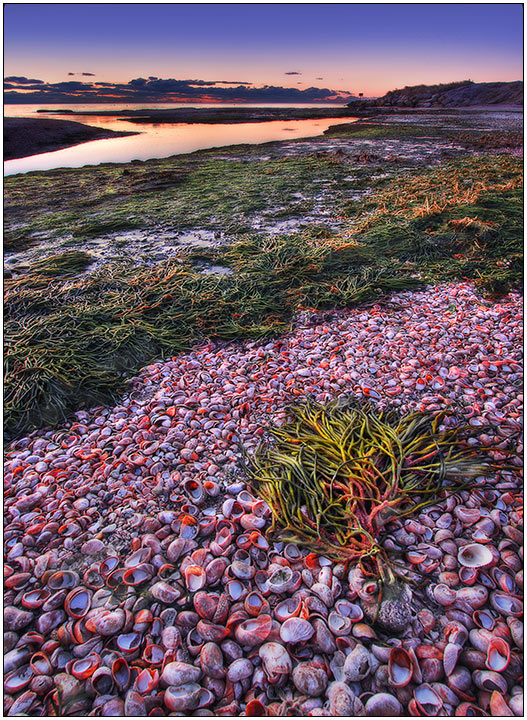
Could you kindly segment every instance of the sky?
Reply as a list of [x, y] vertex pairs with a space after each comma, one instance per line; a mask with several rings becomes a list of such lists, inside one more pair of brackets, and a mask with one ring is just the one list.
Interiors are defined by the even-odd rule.
[[8, 3], [4, 5], [4, 76], [18, 79], [7, 84], [9, 94], [24, 87], [34, 94], [47, 94], [55, 103], [62, 94], [111, 95], [112, 88], [132, 103], [134, 92], [139, 99], [151, 96], [162, 101], [168, 97], [231, 101], [238, 94], [261, 100], [267, 95], [272, 99], [316, 101], [334, 99], [363, 93], [365, 97], [377, 97], [392, 89], [423, 83], [430, 84], [470, 79], [477, 82], [522, 80], [523, 5], [519, 3], [415, 4], [303, 4], [132, 4], [82, 4]]

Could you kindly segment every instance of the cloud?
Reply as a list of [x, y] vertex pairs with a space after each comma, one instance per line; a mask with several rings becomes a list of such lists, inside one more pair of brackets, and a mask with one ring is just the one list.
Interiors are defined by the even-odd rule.
[[314, 79], [318, 80], [322, 80], [325, 78], [321, 77], [318, 77]]
[[283, 73], [286, 75], [299, 75], [303, 74], [301, 72], [293, 71]]
[[82, 72], [81, 75], [84, 76], [95, 76], [95, 74], [90, 72]]
[[293, 102], [308, 103], [341, 100], [345, 102], [351, 94], [326, 88], [311, 87], [303, 90], [292, 87], [274, 86], [254, 87], [250, 82], [238, 81], [189, 79], [183, 80], [172, 78], [163, 79], [152, 76], [145, 78], [134, 78], [127, 83], [89, 82], [71, 80], [54, 83], [45, 83], [41, 81], [31, 81], [24, 77], [13, 76], [10, 80], [4, 99], [6, 103], [24, 103], [121, 102], [140, 103], [200, 101], [205, 102]]
[[5, 83], [6, 82], [14, 83], [20, 85], [28, 85], [45, 84], [44, 81], [37, 79], [29, 79], [23, 76], [11, 76], [4, 78]]
[[16, 90], [25, 90], [23, 97], [28, 97], [28, 93], [25, 91], [33, 90], [42, 91], [45, 85], [36, 84], [30, 85], [21, 85], [17, 83], [4, 82], [4, 88]]
[[244, 85], [248, 86], [252, 84], [245, 81], [231, 81], [219, 80], [209, 81], [194, 79], [189, 80], [161, 79], [152, 77], [147, 80], [143, 78], [135, 78], [128, 83], [133, 87], [140, 87], [155, 92], [177, 92], [185, 88], [198, 87], [212, 87], [219, 84], [238, 85]]

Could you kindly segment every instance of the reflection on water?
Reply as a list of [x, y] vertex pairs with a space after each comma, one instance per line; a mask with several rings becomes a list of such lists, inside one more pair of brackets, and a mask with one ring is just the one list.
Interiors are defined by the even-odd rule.
[[[283, 120], [254, 123], [222, 124], [165, 124], [157, 123], [136, 125], [125, 120], [102, 116], [78, 116], [71, 114], [57, 115], [51, 117], [82, 122], [94, 126], [114, 130], [141, 131], [137, 135], [93, 141], [61, 150], [4, 162], [4, 175], [65, 167], [78, 167], [103, 163], [125, 163], [134, 160], [145, 160], [192, 152], [201, 149], [247, 143], [262, 143], [276, 140], [306, 137], [321, 135], [329, 126], [353, 121], [357, 118], [331, 118], [288, 121], [286, 127]], [[35, 107], [29, 112], [24, 112], [28, 106], [7, 106], [5, 115], [23, 117], [35, 117]]]

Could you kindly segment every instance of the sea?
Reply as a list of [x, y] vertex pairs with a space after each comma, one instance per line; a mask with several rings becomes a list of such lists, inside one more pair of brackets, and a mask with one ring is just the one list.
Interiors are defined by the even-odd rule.
[[[146, 160], [193, 152], [197, 150], [246, 143], [254, 144], [280, 140], [319, 136], [330, 126], [352, 121], [356, 118], [335, 118], [226, 124], [153, 123], [137, 125], [120, 118], [114, 118], [101, 115], [82, 116], [75, 114], [84, 111], [98, 111], [141, 109], [173, 109], [184, 106], [180, 104], [104, 104], [5, 105], [4, 117], [46, 117], [81, 122], [88, 125], [118, 131], [136, 131], [140, 134], [130, 136], [91, 141], [67, 148], [4, 162], [4, 175], [71, 167], [79, 167], [104, 163], [127, 163], [133, 160]], [[280, 108], [321, 108], [321, 104], [279, 104]], [[260, 107], [278, 107], [278, 104], [262, 105], [221, 104], [221, 108]], [[218, 104], [185, 104], [184, 108], [201, 107], [217, 108]], [[52, 110], [68, 110], [67, 114], [36, 112], [47, 109]], [[342, 104], [322, 106], [342, 109]]]

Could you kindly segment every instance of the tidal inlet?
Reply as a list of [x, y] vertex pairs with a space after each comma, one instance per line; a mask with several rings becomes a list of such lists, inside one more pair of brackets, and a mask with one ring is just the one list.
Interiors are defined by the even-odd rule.
[[431, 717], [523, 715], [523, 563], [522, 424], [523, 144], [522, 7], [517, 4], [9, 4], [5, 5], [4, 154], [4, 711], [7, 716]]

